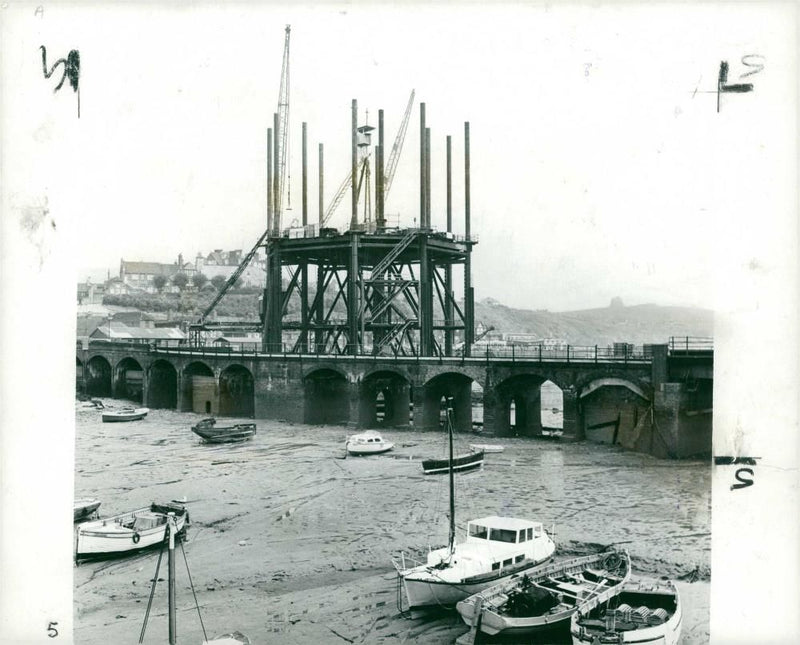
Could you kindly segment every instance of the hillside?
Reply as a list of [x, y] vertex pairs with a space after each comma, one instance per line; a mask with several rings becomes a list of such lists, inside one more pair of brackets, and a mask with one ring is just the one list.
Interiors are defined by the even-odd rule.
[[667, 342], [670, 336], [713, 336], [713, 311], [699, 308], [658, 306], [649, 304], [624, 307], [620, 302], [606, 308], [564, 312], [556, 312], [513, 309], [489, 298], [475, 303], [475, 321], [486, 326], [494, 326], [496, 330], [505, 333], [530, 333], [542, 338], [559, 338], [575, 345], [606, 345], [616, 342], [627, 342], [637, 344]]

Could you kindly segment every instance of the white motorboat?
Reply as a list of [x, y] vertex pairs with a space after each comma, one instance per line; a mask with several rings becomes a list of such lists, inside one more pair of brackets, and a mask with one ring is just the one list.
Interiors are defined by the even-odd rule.
[[417, 562], [403, 554], [393, 562], [404, 589], [409, 608], [439, 606], [451, 608], [460, 600], [490, 586], [524, 573], [550, 559], [555, 551], [555, 544], [544, 529], [541, 522], [506, 517], [490, 516], [468, 521], [465, 541], [455, 543], [455, 506], [452, 443], [452, 409], [448, 407], [446, 420], [450, 441], [450, 514], [449, 540], [446, 547], [430, 551], [425, 562]]
[[349, 454], [359, 456], [378, 454], [386, 452], [390, 450], [394, 447], [393, 443], [385, 440], [380, 433], [372, 430], [361, 433], [348, 436], [346, 442], [346, 449]]
[[182, 504], [172, 503], [158, 504], [154, 503], [147, 507], [106, 518], [78, 524], [77, 531], [76, 560], [116, 555], [137, 551], [163, 543], [166, 534], [168, 513], [174, 513], [179, 533], [188, 521], [188, 511]]
[[102, 414], [102, 422], [124, 422], [140, 420], [144, 418], [149, 413], [149, 408], [143, 407], [141, 408], [126, 407], [118, 409], [105, 409]]
[[492, 586], [459, 602], [457, 609], [465, 623], [478, 633], [516, 637], [523, 635], [540, 637], [561, 630], [566, 637], [573, 614], [588, 601], [603, 603], [618, 593], [630, 577], [630, 558], [625, 550], [613, 551], [546, 564], [522, 575]]
[[618, 594], [603, 603], [595, 599], [581, 606], [573, 615], [571, 621], [571, 635], [573, 645], [652, 643], [662, 645], [675, 645], [679, 642], [682, 622], [682, 611], [677, 587], [670, 581], [651, 581], [636, 578], [622, 585]]

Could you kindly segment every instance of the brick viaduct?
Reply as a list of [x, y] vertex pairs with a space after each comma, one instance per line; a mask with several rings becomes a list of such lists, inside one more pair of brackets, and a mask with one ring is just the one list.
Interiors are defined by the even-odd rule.
[[679, 418], [693, 408], [711, 407], [710, 368], [695, 361], [690, 367], [709, 383], [702, 403], [687, 396], [685, 384], [673, 382], [676, 362], [668, 356], [667, 345], [654, 345], [648, 357], [616, 359], [591, 357], [550, 359], [534, 358], [442, 358], [288, 355], [219, 352], [207, 349], [159, 348], [141, 344], [100, 341], [77, 351], [78, 383], [89, 395], [134, 399], [150, 407], [217, 415], [274, 419], [310, 424], [340, 424], [363, 428], [384, 427], [431, 430], [439, 428], [442, 397], [452, 397], [457, 430], [471, 431], [473, 382], [483, 390], [484, 432], [496, 436], [534, 436], [542, 434], [540, 386], [549, 380], [563, 391], [563, 438], [578, 440], [585, 438], [587, 427], [610, 425], [601, 421], [616, 418], [618, 443], [663, 456], [686, 456], [710, 451], [710, 419], [695, 419], [688, 430]]

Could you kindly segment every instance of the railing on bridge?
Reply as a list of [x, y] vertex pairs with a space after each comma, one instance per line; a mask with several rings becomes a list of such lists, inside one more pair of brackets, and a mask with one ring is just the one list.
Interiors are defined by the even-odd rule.
[[162, 340], [138, 341], [126, 339], [122, 340], [91, 340], [91, 347], [145, 351], [149, 353], [217, 357], [221, 356], [272, 357], [282, 357], [288, 359], [357, 361], [372, 360], [408, 362], [437, 362], [445, 360], [471, 364], [508, 361], [515, 362], [540, 362], [621, 363], [648, 364], [652, 362], [652, 355], [647, 346], [636, 346], [622, 343], [612, 347], [566, 345], [554, 347], [539, 346], [527, 347], [518, 346], [500, 347], [475, 347], [471, 357], [458, 356], [446, 357], [440, 356], [420, 357], [381, 353], [380, 354], [366, 353], [355, 355], [333, 355], [320, 352], [299, 354], [292, 352], [293, 345], [288, 343], [283, 344], [281, 351], [262, 352], [260, 343], [234, 343], [228, 346], [196, 345], [185, 342], [177, 344], [174, 340], [166, 341]]
[[713, 351], [714, 347], [713, 342], [713, 338], [709, 337], [703, 337], [681, 336], [682, 337], [671, 336], [668, 345], [670, 354], [707, 354]]

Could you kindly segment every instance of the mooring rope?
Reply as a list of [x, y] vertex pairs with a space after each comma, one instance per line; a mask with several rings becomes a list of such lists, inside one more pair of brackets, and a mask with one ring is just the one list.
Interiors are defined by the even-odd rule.
[[206, 633], [195, 591], [191, 575], [185, 553], [185, 550], [183, 545], [183, 541], [181, 539], [180, 545], [184, 560], [187, 572], [197, 611], [201, 626], [203, 631], [204, 637], [204, 641], [208, 641]]
[[160, 551], [156, 569], [151, 588], [150, 594], [144, 619], [142, 628], [138, 642], [141, 644], [143, 641], [148, 621], [154, 595], [155, 589], [158, 579], [158, 574], [159, 572], [164, 550], [164, 546], [166, 543], [166, 536], [165, 541], [162, 543], [162, 547]]

